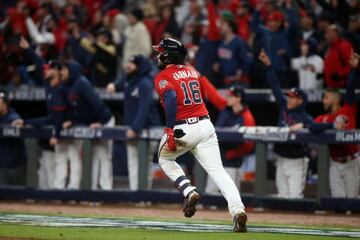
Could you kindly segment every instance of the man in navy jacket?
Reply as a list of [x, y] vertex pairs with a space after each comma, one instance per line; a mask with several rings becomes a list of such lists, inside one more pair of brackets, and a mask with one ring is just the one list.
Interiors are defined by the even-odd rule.
[[[57, 188], [61, 189], [65, 188], [65, 182], [67, 174], [67, 158], [70, 147], [68, 147], [69, 141], [59, 140], [63, 122], [67, 119], [68, 107], [64, 88], [61, 83], [60, 73], [61, 67], [60, 61], [52, 60], [47, 63], [38, 55], [34, 51], [30, 46], [28, 42], [25, 38], [21, 38], [19, 45], [23, 50], [25, 59], [35, 64], [35, 72], [39, 79], [45, 87], [46, 94], [47, 114], [46, 116], [26, 120], [25, 124], [40, 128], [44, 126], [53, 125], [55, 129], [54, 135], [48, 140], [40, 140], [39, 143], [42, 148], [41, 155], [39, 161], [39, 168], [38, 172], [39, 178], [39, 188], [44, 189], [53, 188]], [[70, 182], [68, 187], [73, 188], [78, 188], [80, 181], [77, 176], [70, 175]], [[75, 155], [70, 161], [72, 163], [70, 169], [79, 165], [80, 158]], [[65, 159], [61, 156], [66, 156]]]
[[[287, 97], [283, 94], [278, 80], [272, 67], [271, 62], [263, 49], [260, 53], [259, 58], [266, 66], [266, 79], [274, 95], [279, 107], [279, 118], [278, 127], [288, 127], [292, 130], [297, 130], [296, 128], [300, 124], [306, 128], [310, 128], [319, 132], [328, 129], [334, 128], [332, 124], [320, 124], [314, 123], [313, 119], [305, 110], [307, 102], [307, 96], [305, 92], [300, 89], [292, 89], [288, 92]], [[279, 197], [288, 198], [303, 198], [303, 193], [308, 163], [308, 149], [306, 144], [298, 143], [279, 143], [274, 145], [274, 152], [278, 155], [277, 159], [276, 182]]]
[[[64, 64], [61, 71], [61, 76], [66, 92], [69, 104], [70, 120], [63, 123], [63, 128], [69, 128], [70, 126], [85, 125], [93, 129], [101, 127], [113, 127], [115, 124], [115, 120], [110, 110], [101, 100], [95, 89], [85, 76], [82, 75], [80, 71], [80, 64], [71, 61]], [[92, 189], [94, 190], [99, 188], [106, 190], [112, 189], [113, 180], [112, 179], [112, 141], [108, 140], [94, 140], [92, 143], [93, 150], [92, 167]], [[81, 142], [77, 141], [78, 150], [80, 153], [81, 146]], [[81, 172], [76, 173], [81, 175]]]
[[267, 18], [266, 26], [261, 24], [260, 15], [260, 11], [263, 7], [263, 3], [259, 2], [257, 7], [253, 14], [252, 20], [250, 24], [252, 30], [256, 33], [262, 49], [263, 47], [268, 54], [273, 64], [273, 68], [278, 77], [282, 87], [287, 88], [291, 87], [293, 84], [289, 75], [290, 68], [289, 61], [297, 44], [297, 31], [299, 27], [298, 19], [296, 17], [290, 1], [286, 1], [286, 6], [285, 11], [287, 16], [288, 24], [287, 28], [284, 26], [285, 18], [281, 11], [273, 11]]
[[214, 64], [213, 68], [215, 72], [219, 72], [223, 78], [223, 83], [225, 86], [238, 85], [245, 86], [249, 86], [249, 80], [247, 75], [250, 65], [252, 61], [252, 57], [245, 42], [238, 36], [236, 35], [237, 29], [237, 24], [233, 19], [229, 19], [224, 17], [221, 21], [221, 33], [223, 37], [222, 41], [219, 44], [217, 54], [217, 62]]
[[[41, 143], [45, 150], [49, 145], [54, 148], [57, 153], [53, 154], [53, 151], [43, 150], [41, 158], [39, 160], [40, 165], [38, 170], [39, 178], [39, 188], [43, 189], [54, 188], [64, 188], [65, 180], [67, 171], [63, 171], [62, 165], [67, 166], [68, 141], [59, 139], [62, 125], [68, 118], [68, 106], [65, 91], [61, 83], [60, 74], [61, 64], [55, 60], [51, 60], [48, 64], [43, 65], [45, 78], [47, 82], [46, 92], [47, 116], [30, 119], [25, 120], [25, 124], [31, 125], [35, 127], [41, 127], [49, 125], [53, 125], [55, 129], [52, 137], [48, 141], [48, 143]], [[77, 188], [79, 180], [77, 180], [77, 176], [71, 176], [69, 186], [71, 188]], [[61, 156], [65, 155], [66, 159], [61, 158]]]
[[[153, 97], [153, 84], [151, 76], [150, 77], [151, 66], [148, 60], [144, 57], [140, 55], [132, 57], [126, 66], [126, 75], [125, 79], [118, 81], [114, 84], [112, 83], [107, 86], [107, 91], [112, 93], [116, 90], [124, 91], [125, 96], [124, 103], [124, 124], [130, 127], [126, 134], [129, 139], [127, 143], [127, 155], [129, 179], [129, 184], [130, 190], [138, 190], [138, 177], [139, 162], [138, 149], [137, 147], [138, 141], [134, 140], [141, 131], [145, 128], [156, 125], [160, 125], [160, 118], [157, 111]], [[149, 162], [151, 162], [153, 155], [157, 143], [151, 142], [149, 150]], [[151, 168], [149, 168], [149, 187], [151, 187], [152, 180], [151, 175]]]
[[[14, 138], [0, 138], [0, 185], [20, 185], [25, 184], [25, 170], [27, 157], [24, 142], [22, 139]], [[21, 125], [22, 121], [20, 117], [15, 110], [11, 108], [8, 96], [6, 92], [0, 91], [0, 125]]]

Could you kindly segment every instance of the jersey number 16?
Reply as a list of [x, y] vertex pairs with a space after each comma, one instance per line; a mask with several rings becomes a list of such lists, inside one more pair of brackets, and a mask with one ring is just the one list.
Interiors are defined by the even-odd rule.
[[196, 80], [192, 80], [187, 83], [183, 81], [180, 85], [183, 91], [184, 95], [184, 105], [198, 104], [202, 103], [201, 92], [200, 94], [199, 84]]

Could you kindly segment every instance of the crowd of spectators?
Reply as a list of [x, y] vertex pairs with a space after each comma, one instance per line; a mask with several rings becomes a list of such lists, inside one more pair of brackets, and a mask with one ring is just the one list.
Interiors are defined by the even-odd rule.
[[269, 54], [282, 87], [287, 88], [298, 86], [304, 89], [309, 89], [326, 87], [337, 88], [344, 88], [349, 70], [348, 59], [352, 48], [358, 53], [360, 49], [360, 3], [356, 0], [323, 0], [299, 1], [281, 0], [276, 1], [256, 0], [247, 1], [233, 0], [204, 1], [199, 0], [181, 1], [171, 0], [151, 1], [57, 0], [19, 0], [17, 1], [0, 1], [0, 73], [1, 77], [0, 84], [9, 87], [15, 87], [23, 84], [28, 85], [43, 86], [41, 81], [28, 65], [18, 44], [21, 36], [26, 37], [39, 54], [47, 61], [53, 59], [64, 61], [71, 59], [80, 63], [83, 72], [96, 87], [102, 87], [121, 78], [127, 61], [133, 56], [139, 54], [152, 58], [151, 44], [158, 44], [163, 37], [172, 37], [178, 39], [185, 44], [189, 51], [189, 63], [194, 64], [201, 73], [206, 76], [219, 88], [234, 84], [257, 88], [267, 87], [256, 56], [263, 47]]

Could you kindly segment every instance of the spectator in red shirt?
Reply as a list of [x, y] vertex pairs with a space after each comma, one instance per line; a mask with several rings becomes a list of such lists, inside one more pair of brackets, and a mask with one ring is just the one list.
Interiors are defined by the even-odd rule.
[[341, 37], [340, 29], [335, 25], [330, 25], [326, 30], [325, 36], [328, 43], [329, 47], [325, 55], [324, 64], [324, 76], [325, 84], [330, 88], [344, 88], [346, 85], [350, 70], [349, 60], [350, 58], [352, 47], [350, 43], [346, 40]]
[[[350, 197], [352, 198], [358, 196], [359, 188], [359, 176], [360, 150], [358, 144], [329, 144], [330, 152], [330, 166], [329, 175], [331, 195], [334, 197]], [[344, 100], [344, 105], [341, 105], [341, 96], [339, 92], [335, 90], [328, 90], [325, 94], [323, 100], [324, 109], [328, 112], [326, 114], [318, 116], [315, 121], [319, 123], [328, 123], [336, 125], [338, 129], [356, 129], [356, 116], [357, 108], [354, 87], [356, 80], [359, 80], [358, 72], [354, 72], [359, 63], [359, 55], [355, 54], [351, 54], [349, 67], [354, 68], [350, 73], [349, 79], [347, 83], [346, 94]]]

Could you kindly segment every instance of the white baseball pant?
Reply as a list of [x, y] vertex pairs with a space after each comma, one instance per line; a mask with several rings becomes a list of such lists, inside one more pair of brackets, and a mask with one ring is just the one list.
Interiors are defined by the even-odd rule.
[[354, 198], [358, 196], [359, 192], [359, 165], [360, 157], [356, 158], [345, 163], [340, 163], [332, 160], [330, 161], [329, 176], [331, 195], [333, 197], [350, 198]]
[[[224, 167], [225, 170], [229, 175], [234, 182], [236, 186], [240, 193], [240, 191], [241, 174], [241, 169], [239, 166], [238, 168], [234, 167]], [[213, 180], [208, 176], [207, 179], [205, 191], [207, 193], [214, 194], [219, 193], [219, 189]]]
[[[82, 174], [82, 164], [81, 160], [82, 140], [64, 140], [60, 139], [58, 144], [55, 147], [55, 171], [54, 188], [59, 189], [80, 189], [80, 182]], [[68, 163], [70, 164], [69, 182], [66, 188], [66, 180], [68, 173]]]
[[[93, 140], [92, 143], [92, 189], [95, 190], [99, 188], [105, 190], [111, 190], [113, 186], [113, 171], [112, 160], [113, 140]], [[115, 127], [115, 119], [113, 116], [103, 127]]]
[[45, 150], [41, 150], [41, 155], [39, 159], [38, 180], [38, 185], [39, 189], [52, 189], [54, 186], [54, 182], [55, 162], [55, 152], [53, 151]]
[[209, 119], [205, 119], [192, 124], [186, 124], [176, 125], [173, 129], [182, 129], [185, 134], [182, 138], [176, 139], [177, 150], [174, 152], [169, 151], [166, 142], [167, 137], [165, 133], [160, 143], [159, 152], [159, 164], [165, 173], [172, 181], [176, 183], [183, 194], [186, 197], [188, 193], [196, 188], [189, 184], [189, 180], [185, 179], [185, 174], [180, 166], [176, 163], [175, 159], [179, 156], [189, 151], [193, 153], [197, 160], [207, 173], [211, 177], [222, 193], [228, 203], [228, 208], [231, 215], [233, 218], [239, 212], [243, 212], [245, 209], [236, 186], [229, 175], [223, 167], [218, 144], [218, 140], [216, 135], [214, 126]]
[[[138, 187], [139, 169], [139, 158], [138, 145], [138, 141], [134, 140], [127, 142], [127, 166], [128, 170], [129, 188], [130, 190], [134, 191], [138, 190], [139, 186]], [[148, 188], [151, 189], [153, 180], [152, 175], [152, 170], [151, 166], [152, 166], [153, 155], [158, 144], [157, 142], [151, 141], [149, 142], [148, 155]]]
[[285, 198], [303, 198], [304, 196], [303, 192], [305, 187], [306, 174], [307, 172], [309, 159], [305, 157], [306, 158], [301, 158], [291, 159], [278, 156], [276, 164], [276, 184], [278, 192], [278, 197]]

